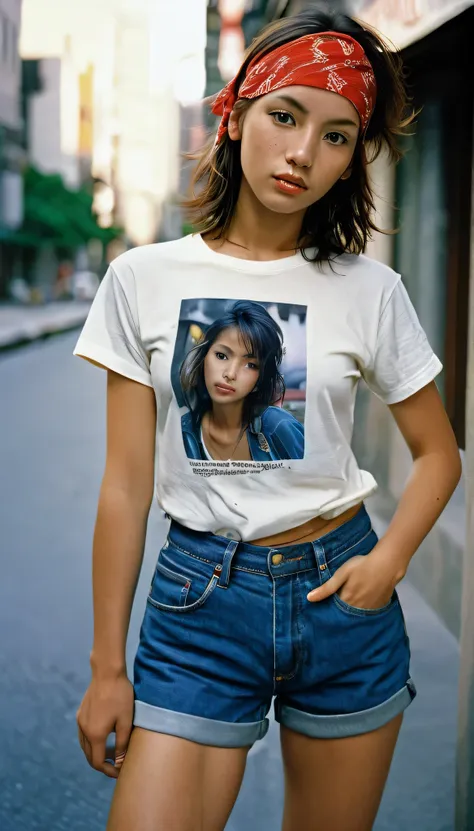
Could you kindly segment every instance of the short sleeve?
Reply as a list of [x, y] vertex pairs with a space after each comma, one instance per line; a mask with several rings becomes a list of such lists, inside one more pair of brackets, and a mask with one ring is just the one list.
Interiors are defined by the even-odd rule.
[[361, 368], [361, 373], [370, 390], [388, 405], [402, 401], [418, 391], [433, 380], [443, 370], [443, 365], [433, 351], [418, 318], [417, 313], [400, 278], [382, 312], [379, 323], [375, 348], [369, 365]]
[[84, 358], [148, 386], [153, 386], [150, 371], [149, 359], [141, 341], [140, 336], [134, 284], [129, 282], [125, 285], [119, 278], [113, 267], [110, 265], [98, 288], [79, 338], [73, 351], [74, 355]]

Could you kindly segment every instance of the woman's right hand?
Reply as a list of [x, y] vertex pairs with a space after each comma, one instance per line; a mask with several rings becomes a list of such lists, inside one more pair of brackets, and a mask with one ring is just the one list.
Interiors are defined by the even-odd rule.
[[[95, 769], [112, 778], [117, 778], [127, 749], [132, 729], [134, 706], [134, 689], [126, 673], [111, 677], [99, 677], [94, 675], [77, 712], [76, 717], [80, 745], [90, 765]], [[105, 761], [106, 757], [106, 742], [108, 735], [115, 731], [115, 766]]]

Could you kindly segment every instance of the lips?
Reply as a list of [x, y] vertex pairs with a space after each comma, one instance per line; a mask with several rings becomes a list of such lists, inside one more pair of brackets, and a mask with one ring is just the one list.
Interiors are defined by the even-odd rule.
[[277, 175], [273, 177], [278, 182], [282, 182], [298, 187], [302, 190], [306, 190], [307, 188], [304, 182], [301, 178], [297, 176], [293, 176], [289, 174], [280, 175], [282, 176]]
[[229, 392], [235, 392], [235, 388], [223, 383], [221, 383], [215, 385], [217, 389], [222, 391]]

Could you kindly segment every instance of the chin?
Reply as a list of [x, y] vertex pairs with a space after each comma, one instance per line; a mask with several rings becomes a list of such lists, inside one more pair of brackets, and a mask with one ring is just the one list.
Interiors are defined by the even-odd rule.
[[298, 206], [295, 203], [291, 204], [289, 199], [286, 200], [284, 195], [280, 198], [262, 194], [255, 193], [257, 200], [265, 209], [278, 214], [286, 215], [290, 215], [304, 211], [307, 208]]
[[280, 194], [278, 191], [270, 192], [268, 187], [252, 188], [254, 195], [260, 204], [266, 209], [279, 214], [290, 215], [306, 211], [308, 207], [313, 204], [315, 200], [308, 201], [307, 205], [298, 197], [288, 196], [283, 193]]

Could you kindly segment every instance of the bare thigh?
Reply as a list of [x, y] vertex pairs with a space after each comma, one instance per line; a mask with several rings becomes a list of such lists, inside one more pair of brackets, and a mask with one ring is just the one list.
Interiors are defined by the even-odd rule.
[[222, 748], [202, 745], [180, 738], [135, 727], [132, 733], [127, 754], [116, 785], [106, 831], [223, 831], [239, 791], [245, 769], [246, 759], [249, 748]]
[[282, 831], [371, 831], [381, 800], [403, 718], [402, 714], [378, 730], [356, 736], [337, 739], [317, 739], [304, 736], [282, 726], [280, 731], [285, 775], [285, 805]]

